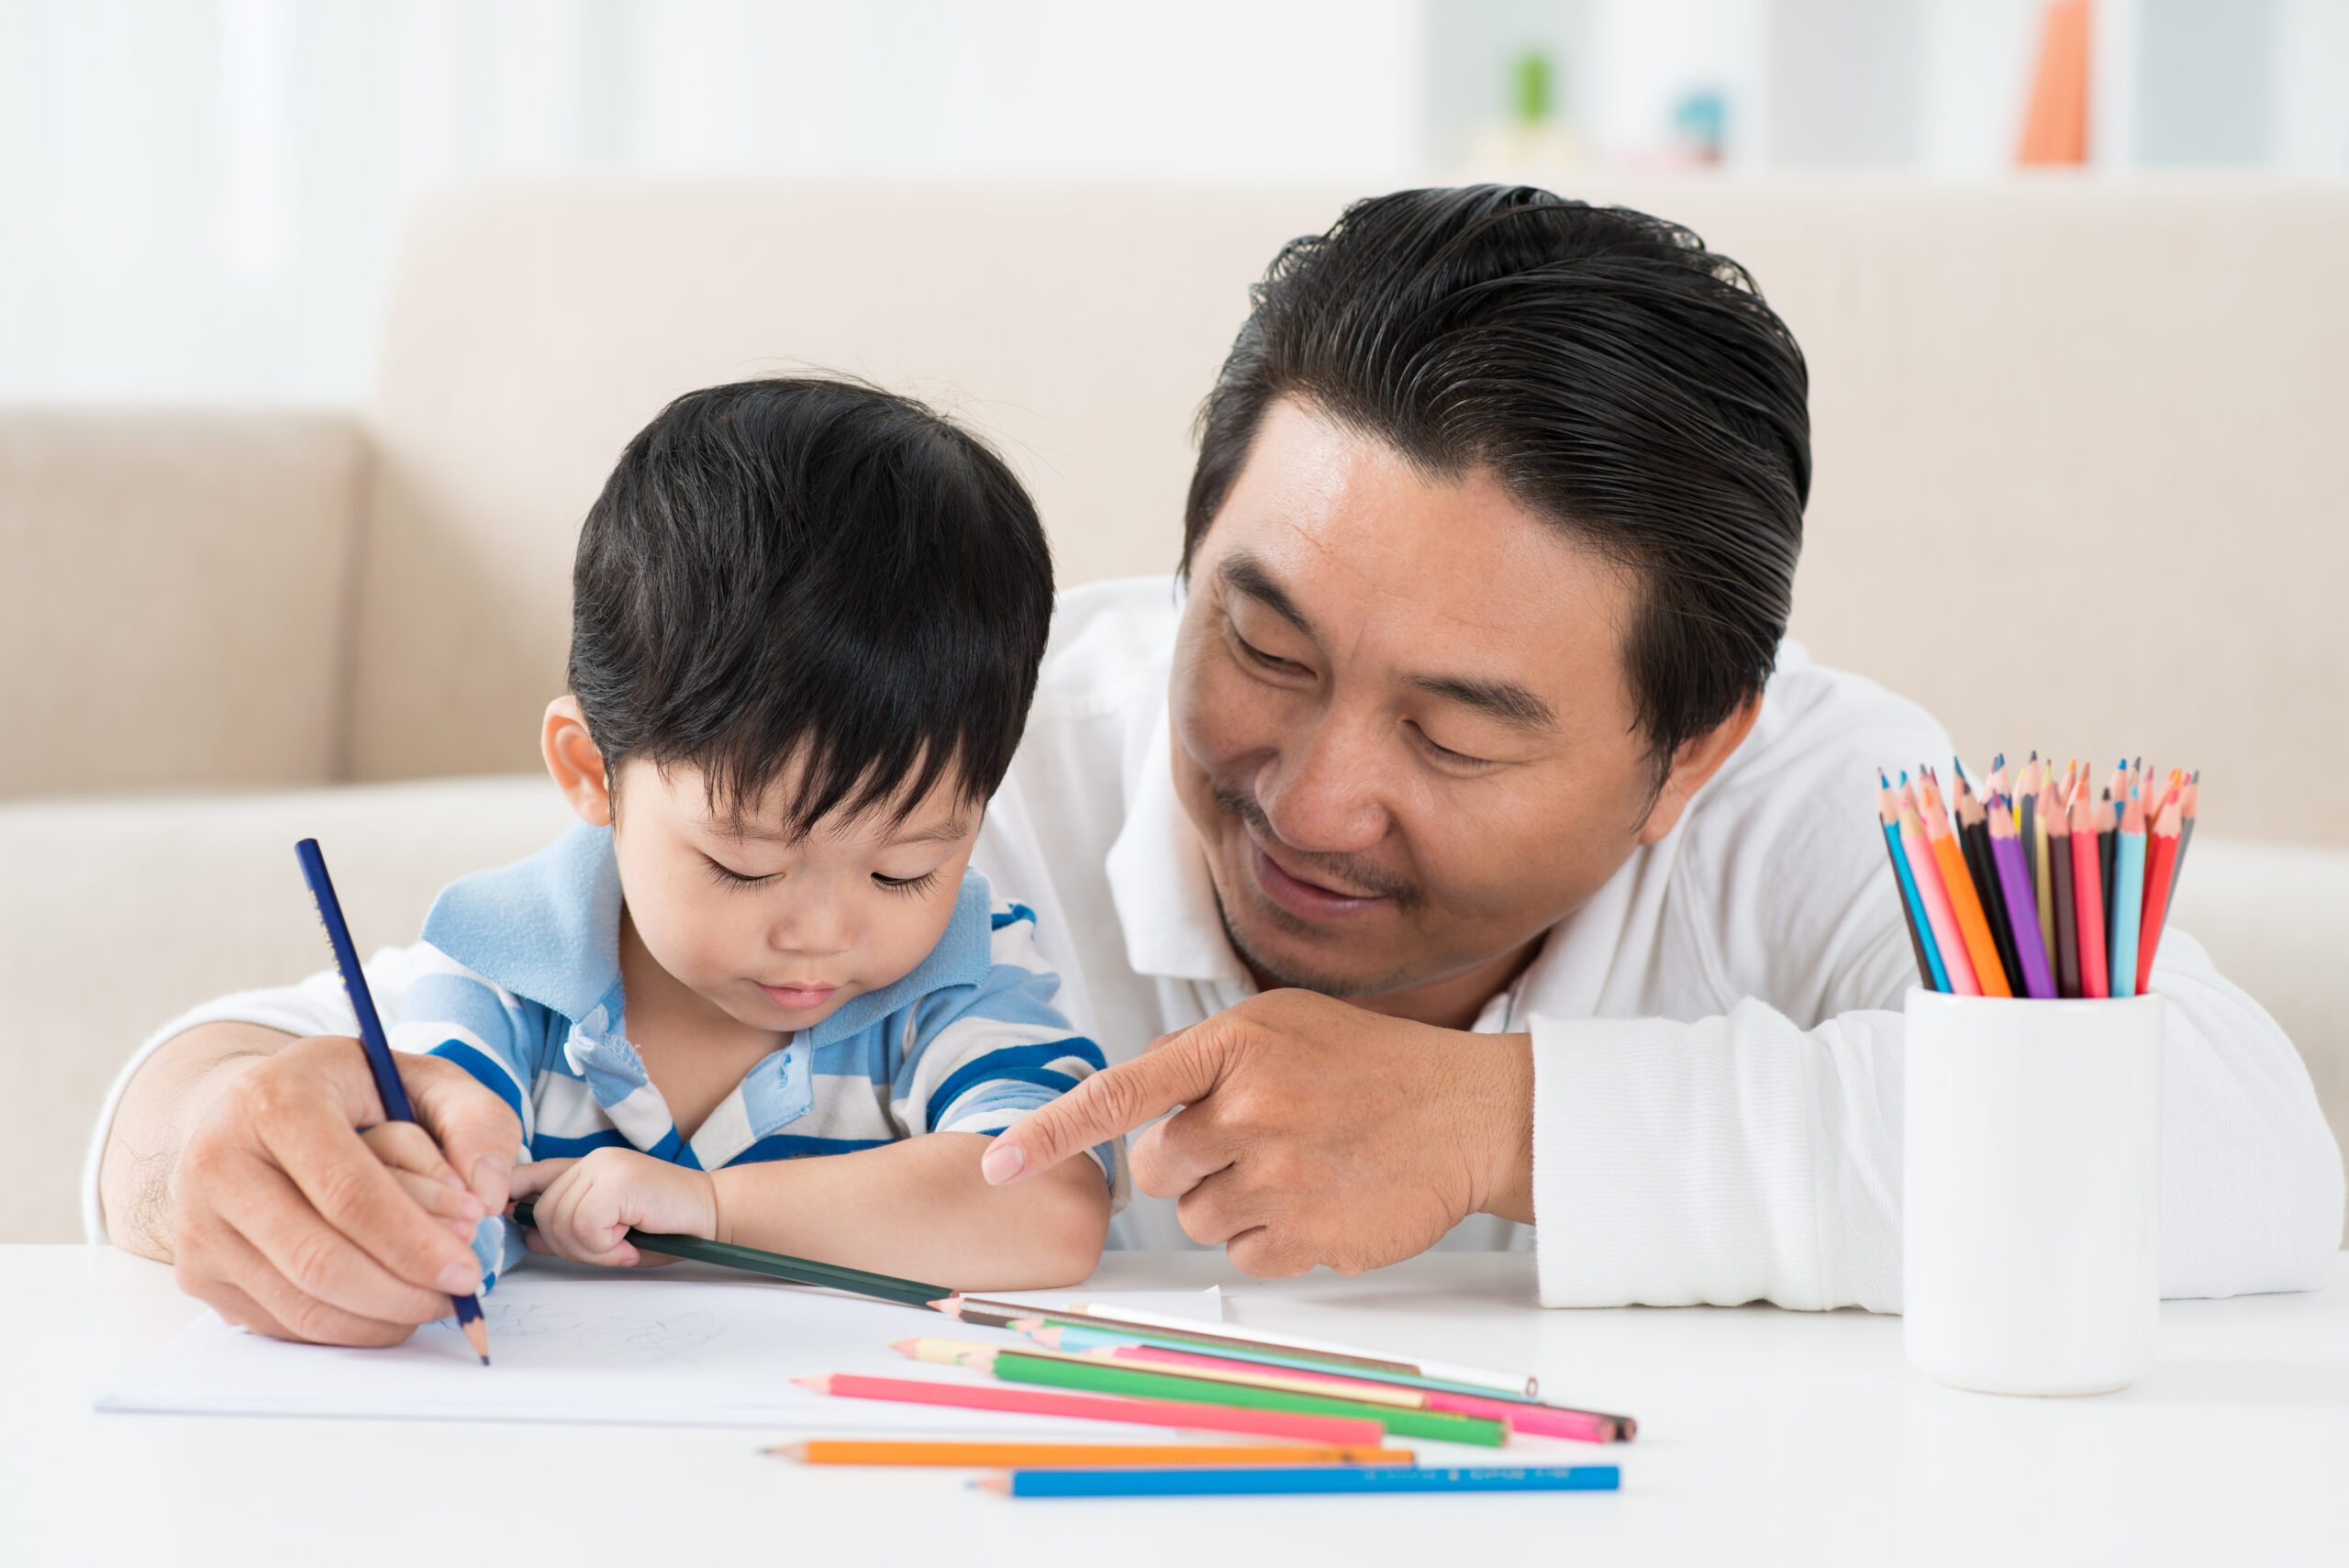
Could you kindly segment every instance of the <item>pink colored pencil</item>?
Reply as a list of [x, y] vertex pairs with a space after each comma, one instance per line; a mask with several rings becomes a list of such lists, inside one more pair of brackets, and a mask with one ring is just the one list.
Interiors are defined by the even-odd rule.
[[1980, 988], [1965, 950], [1963, 934], [1943, 883], [1916, 806], [1911, 799], [1900, 796], [1898, 832], [1954, 994], [1964, 995], [1980, 995]]
[[[1422, 1390], [1428, 1409], [1501, 1419], [1515, 1430], [1593, 1442], [1615, 1441], [1620, 1432], [1613, 1419], [1593, 1413], [1435, 1390]], [[1099, 1359], [1157, 1363], [1208, 1370], [1261, 1373], [1266, 1370], [1263, 1365], [1151, 1346], [1132, 1345], [1087, 1353]], [[1394, 1385], [1372, 1383], [1338, 1374], [1284, 1368], [1282, 1377], [1333, 1385], [1333, 1397], [1337, 1388], [1373, 1387], [1391, 1391]]]
[[2082, 994], [2087, 998], [2102, 999], [2109, 996], [2105, 918], [2098, 835], [2102, 828], [2104, 806], [2087, 798], [2087, 779], [2083, 777], [2070, 813], [2070, 845], [2074, 859], [2074, 880]]
[[1077, 1418], [1181, 1429], [1245, 1433], [1333, 1444], [1378, 1446], [1385, 1429], [1376, 1420], [1308, 1415], [1174, 1401], [1063, 1393], [1032, 1389], [836, 1373], [794, 1378], [795, 1382], [818, 1393], [832, 1396], [1025, 1414]]

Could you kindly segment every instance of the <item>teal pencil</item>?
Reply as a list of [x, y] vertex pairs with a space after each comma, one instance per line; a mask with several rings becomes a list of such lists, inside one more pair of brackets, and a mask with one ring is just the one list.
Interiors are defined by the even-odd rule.
[[2109, 912], [2111, 953], [2110, 975], [2110, 995], [2116, 998], [2134, 995], [2142, 909], [2145, 848], [2144, 809], [2140, 795], [2131, 794], [2116, 839], [2114, 902]]

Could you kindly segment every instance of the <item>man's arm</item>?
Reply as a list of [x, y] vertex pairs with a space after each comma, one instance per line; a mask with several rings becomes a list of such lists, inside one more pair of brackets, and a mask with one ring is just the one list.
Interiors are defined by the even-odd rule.
[[[387, 1344], [449, 1311], [448, 1295], [477, 1286], [480, 1269], [457, 1231], [471, 1228], [463, 1214], [501, 1208], [518, 1142], [515, 1118], [503, 1100], [449, 1061], [403, 1056], [401, 1073], [423, 1131], [380, 1129], [364, 1140], [356, 1129], [382, 1123], [383, 1109], [348, 1017], [327, 1000], [336, 984], [330, 973], [289, 988], [226, 998], [185, 1018], [133, 1057], [99, 1121], [91, 1163], [93, 1236], [173, 1263], [181, 1287], [239, 1324], [282, 1337], [351, 1344]], [[402, 974], [380, 954], [369, 973], [379, 998], [398, 996]], [[334, 1031], [296, 1039], [301, 1028]]]
[[145, 1258], [173, 1262], [172, 1191], [181, 1152], [192, 1129], [215, 1108], [218, 1096], [241, 1074], [292, 1043], [295, 1036], [240, 1021], [198, 1025], [162, 1042], [139, 1063], [118, 1095], [99, 1159], [98, 1184], [99, 1216], [106, 1235], [116, 1245]]
[[[1900, 1310], [1904, 1018], [1895, 1011], [1852, 1011], [1805, 1030], [1761, 1002], [1695, 1024], [1659, 1020], [1535, 1020], [1535, 1184], [1542, 1300], [1552, 1306], [1770, 1302], [1791, 1307]], [[2344, 1191], [2341, 1158], [2298, 1052], [2266, 1012], [2217, 973], [2198, 942], [2174, 929], [2165, 937], [2152, 987], [2164, 995], [2162, 1287], [2165, 1296], [2215, 1296], [2321, 1286], [2340, 1234]]]

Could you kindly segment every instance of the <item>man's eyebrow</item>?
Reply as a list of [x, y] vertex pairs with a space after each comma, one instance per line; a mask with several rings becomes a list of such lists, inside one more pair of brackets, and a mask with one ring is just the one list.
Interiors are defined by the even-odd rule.
[[1254, 600], [1293, 623], [1308, 638], [1316, 636], [1314, 627], [1286, 591], [1253, 556], [1244, 551], [1234, 551], [1221, 562], [1218, 573], [1226, 588]]
[[1523, 686], [1512, 682], [1453, 676], [1417, 674], [1403, 677], [1407, 684], [1431, 695], [1466, 706], [1522, 731], [1543, 731], [1554, 725], [1556, 716], [1549, 704]]

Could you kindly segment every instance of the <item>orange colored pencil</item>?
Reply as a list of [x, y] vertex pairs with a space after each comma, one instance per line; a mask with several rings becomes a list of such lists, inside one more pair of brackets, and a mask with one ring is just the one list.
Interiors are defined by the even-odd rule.
[[2012, 993], [1973, 880], [1945, 814], [1937, 787], [1928, 773], [1920, 782], [1922, 820], [1932, 853], [1958, 923], [1964, 944], [1982, 994], [1996, 997], [2010, 997]]
[[2165, 805], [2152, 830], [2146, 872], [2143, 910], [2137, 962], [2136, 992], [2141, 995], [2147, 992], [2150, 971], [2167, 911], [2183, 815], [2175, 797]]
[[812, 1464], [914, 1466], [1065, 1467], [1201, 1465], [1409, 1464], [1415, 1460], [1411, 1451], [1372, 1446], [1199, 1445], [865, 1440], [815, 1440], [773, 1445], [763, 1452]]
[[2092, 999], [2109, 997], [2107, 951], [2102, 891], [2102, 869], [2098, 840], [2103, 804], [2087, 799], [2087, 781], [2084, 776], [2071, 810], [2070, 830], [2082, 995]]

